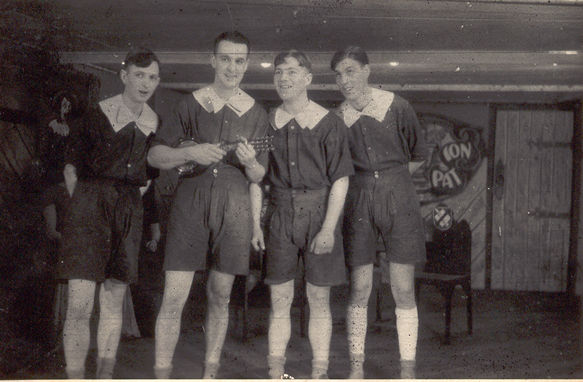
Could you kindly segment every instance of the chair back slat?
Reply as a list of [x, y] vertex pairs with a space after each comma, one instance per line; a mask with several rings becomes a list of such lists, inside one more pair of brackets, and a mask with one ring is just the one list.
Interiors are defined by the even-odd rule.
[[469, 224], [465, 219], [453, 224], [451, 228], [445, 231], [435, 230], [431, 242], [426, 243], [427, 255], [427, 260], [424, 270], [425, 272], [464, 275], [471, 272], [471, 230]]

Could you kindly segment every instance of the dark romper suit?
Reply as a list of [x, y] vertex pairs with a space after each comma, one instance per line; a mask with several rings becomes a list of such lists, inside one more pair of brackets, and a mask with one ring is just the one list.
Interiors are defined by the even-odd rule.
[[75, 165], [78, 175], [78, 182], [70, 200], [69, 211], [63, 222], [62, 259], [58, 265], [60, 278], [90, 280], [101, 282], [110, 277], [128, 283], [137, 281], [138, 257], [142, 232], [143, 207], [139, 187], [145, 186], [148, 178], [146, 158], [150, 143], [159, 123], [157, 114], [146, 104], [139, 118], [135, 121], [119, 95], [100, 102], [99, 108], [88, 110], [75, 134], [65, 162]]
[[372, 101], [359, 113], [346, 102], [339, 107], [338, 111], [348, 127], [349, 143], [356, 173], [351, 179], [345, 207], [344, 228], [344, 240], [347, 263], [350, 267], [370, 264], [375, 261], [378, 236], [382, 238], [389, 261], [398, 263], [409, 264], [425, 261], [425, 248], [424, 227], [417, 196], [408, 167], [409, 162], [423, 160], [425, 156], [424, 138], [414, 110], [406, 100], [392, 93], [373, 88]]
[[266, 181], [270, 188], [270, 200], [266, 215], [267, 230], [266, 253], [266, 284], [279, 284], [295, 278], [299, 255], [303, 256], [307, 281], [317, 286], [329, 286], [341, 284], [346, 281], [346, 275], [342, 244], [341, 227], [341, 218], [336, 227], [334, 248], [331, 253], [318, 255], [309, 252], [309, 246], [312, 240], [320, 230], [326, 213], [330, 188], [336, 180], [354, 173], [346, 136], [346, 128], [338, 117], [319, 105], [311, 101], [306, 110], [295, 118], [279, 107], [271, 113], [270, 120], [272, 127], [270, 131], [275, 149], [269, 153], [269, 165]]
[[[249, 183], [245, 174], [244, 167], [237, 158], [235, 152], [231, 151], [218, 163], [208, 166], [197, 166], [195, 174], [189, 177], [182, 177], [179, 181], [171, 209], [165, 251], [164, 269], [172, 271], [193, 271], [211, 268], [228, 274], [243, 275], [248, 274], [252, 223], [250, 208]], [[219, 98], [211, 87], [206, 87], [183, 97], [175, 109], [172, 120], [158, 133], [154, 143], [174, 147], [183, 139], [192, 139], [198, 143], [236, 142], [242, 137], [249, 139], [265, 137], [268, 125], [267, 114], [251, 97], [241, 90], [226, 103]], [[258, 154], [257, 159], [265, 168], [267, 158], [265, 154]]]

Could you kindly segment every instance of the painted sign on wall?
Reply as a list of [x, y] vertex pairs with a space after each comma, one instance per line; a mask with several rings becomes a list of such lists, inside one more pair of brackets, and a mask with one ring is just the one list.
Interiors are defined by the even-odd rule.
[[428, 114], [421, 114], [419, 118], [425, 132], [425, 140], [431, 151], [431, 155], [424, 165], [423, 171], [419, 171], [414, 174], [414, 180], [422, 203], [428, 203], [443, 199], [448, 196], [454, 195], [462, 192], [480, 165], [483, 155], [484, 143], [481, 137], [481, 131], [477, 128], [466, 125], [468, 124], [457, 123], [440, 116]]
[[447, 229], [449, 225], [455, 221], [467, 220], [472, 231], [472, 249], [471, 253], [472, 288], [484, 288], [485, 276], [486, 198], [487, 178], [487, 161], [483, 160], [485, 156], [485, 144], [482, 138], [483, 129], [437, 115], [427, 114], [420, 114], [419, 119], [424, 129], [426, 143], [430, 146], [432, 153], [422, 168], [415, 172], [413, 177], [421, 204], [421, 210], [426, 222], [426, 233], [429, 241], [434, 229]]

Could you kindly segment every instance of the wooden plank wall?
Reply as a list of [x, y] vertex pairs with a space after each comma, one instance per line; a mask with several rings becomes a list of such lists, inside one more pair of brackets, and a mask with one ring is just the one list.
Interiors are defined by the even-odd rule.
[[[504, 196], [499, 200], [496, 191], [494, 194], [494, 204], [492, 220], [492, 225], [493, 229], [492, 238], [491, 271], [491, 288], [496, 289], [502, 288], [504, 281], [504, 251], [506, 235], [503, 234], [502, 229], [504, 222], [505, 201]], [[509, 117], [508, 114], [498, 114], [496, 121], [495, 158], [494, 165], [495, 169], [501, 163], [507, 164], [506, 153], [507, 150], [506, 146], [507, 138], [506, 140], [508, 121]], [[505, 182], [508, 182], [506, 174], [505, 176]]]
[[573, 113], [569, 111], [542, 109], [514, 109], [510, 110], [499, 110], [496, 126], [495, 167], [500, 160], [504, 165], [504, 193], [500, 201], [495, 195], [493, 205], [492, 272], [492, 289], [547, 291], [565, 291], [567, 284], [567, 267], [569, 248], [572, 160]]
[[[583, 297], [583, 209], [581, 203], [583, 200], [583, 176], [580, 176], [579, 182], [576, 186], [576, 192], [578, 193], [579, 207], [577, 241], [576, 281], [575, 288], [576, 294]], [[579, 118], [578, 124], [579, 128], [577, 135], [578, 143], [577, 147], [580, 149], [583, 148], [583, 134], [581, 130], [583, 127], [583, 112], [582, 108], [583, 102], [583, 98], [578, 106], [579, 109], [577, 114]], [[583, 338], [583, 303], [580, 302], [580, 318], [581, 338]], [[583, 339], [581, 342], [581, 350], [583, 354]], [[578, 153], [579, 159], [580, 159], [583, 153]]]

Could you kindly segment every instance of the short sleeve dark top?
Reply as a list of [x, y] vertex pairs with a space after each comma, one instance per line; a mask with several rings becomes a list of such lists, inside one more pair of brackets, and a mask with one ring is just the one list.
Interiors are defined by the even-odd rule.
[[266, 178], [267, 184], [279, 188], [313, 190], [329, 187], [337, 180], [343, 177], [352, 175], [354, 172], [346, 134], [346, 126], [335, 114], [329, 112], [312, 128], [301, 128], [296, 119], [292, 119], [280, 128], [275, 127], [275, 109], [270, 114], [271, 127], [269, 134], [273, 136], [274, 150], [269, 153], [269, 168]]
[[[175, 148], [183, 139], [191, 139], [198, 143], [235, 143], [243, 137], [249, 140], [265, 137], [268, 129], [268, 120], [264, 108], [255, 102], [252, 107], [243, 114], [239, 116], [236, 112], [226, 105], [218, 112], [209, 112], [190, 94], [184, 96], [176, 106], [172, 115], [157, 134], [153, 142], [153, 146], [161, 144]], [[239, 161], [233, 149], [225, 156], [221, 162], [212, 167], [220, 169], [224, 166], [235, 167], [242, 171], [244, 167]], [[265, 168], [267, 161], [267, 153], [257, 153], [257, 159]], [[202, 166], [197, 166], [196, 176], [202, 174], [206, 169]]]
[[122, 183], [144, 186], [151, 175], [146, 158], [152, 140], [153, 134], [146, 135], [140, 130], [135, 122], [131, 122], [116, 132], [106, 116], [100, 108], [91, 108], [82, 119], [78, 128], [74, 130], [66, 157], [65, 162], [73, 164], [78, 169], [79, 177], [83, 179], [104, 178], [116, 180]]
[[[413, 108], [406, 100], [395, 94], [393, 100], [388, 108], [382, 121], [378, 120], [371, 116], [362, 114], [348, 129], [349, 144], [356, 171], [379, 171], [407, 164], [411, 161], [421, 161], [425, 159], [427, 151], [422, 130]], [[339, 109], [339, 116], [343, 116], [343, 104]]]

